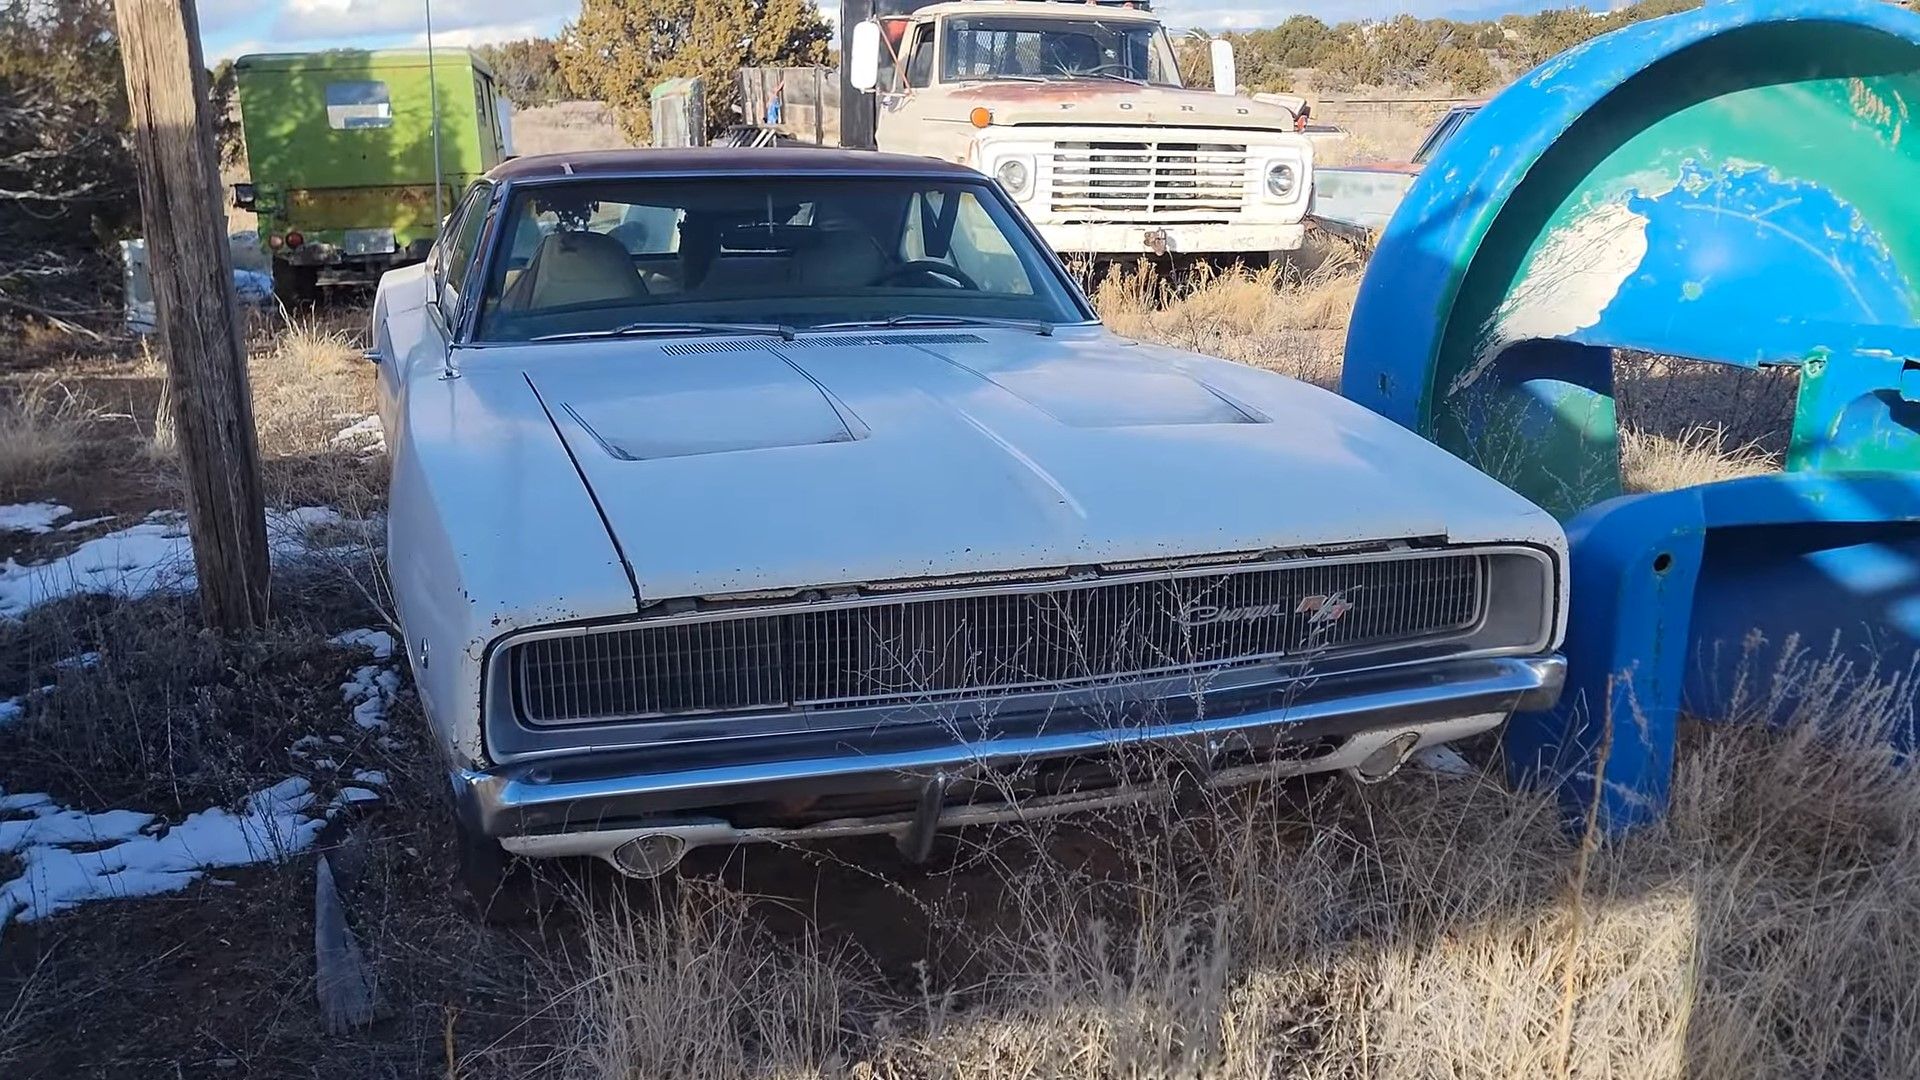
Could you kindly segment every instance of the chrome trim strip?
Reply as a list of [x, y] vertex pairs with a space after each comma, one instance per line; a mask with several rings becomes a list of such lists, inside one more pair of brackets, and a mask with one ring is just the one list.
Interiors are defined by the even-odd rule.
[[[1224, 717], [1204, 710], [1200, 718], [1173, 722], [1109, 725], [992, 738], [975, 742], [948, 738], [928, 747], [863, 753], [854, 737], [842, 741], [842, 751], [828, 756], [753, 762], [722, 761], [654, 772], [609, 771], [608, 755], [590, 751], [559, 759], [538, 760], [492, 770], [460, 769], [451, 777], [465, 818], [487, 835], [514, 836], [615, 827], [656, 810], [683, 812], [689, 803], [715, 806], [756, 800], [774, 789], [799, 787], [818, 794], [896, 788], [911, 777], [1069, 756], [1117, 752], [1126, 748], [1197, 740], [1212, 747], [1239, 739], [1252, 746], [1312, 737], [1334, 725], [1345, 731], [1406, 730], [1441, 721], [1485, 714], [1548, 709], [1557, 701], [1565, 676], [1565, 661], [1556, 655], [1492, 660], [1454, 661], [1396, 672], [1390, 680], [1373, 673], [1323, 680], [1294, 701]], [[560, 828], [539, 826], [541, 818], [561, 820]]]
[[[1437, 557], [1526, 555], [1541, 563], [1551, 576], [1553, 562], [1543, 550], [1522, 545], [1488, 545], [1410, 549], [1200, 564], [1192, 566], [1105, 574], [1076, 574], [1052, 580], [1021, 580], [924, 591], [902, 590], [810, 601], [764, 604], [661, 615], [650, 615], [587, 626], [543, 628], [518, 632], [500, 640], [500, 648], [544, 637], [626, 631], [642, 624], [710, 621], [719, 619], [751, 617], [1007, 594], [1026, 594], [1115, 585], [1374, 562], [1413, 561]], [[1545, 649], [1552, 628], [1548, 619], [1538, 646]], [[826, 585], [812, 587], [821, 592], [858, 586]]]

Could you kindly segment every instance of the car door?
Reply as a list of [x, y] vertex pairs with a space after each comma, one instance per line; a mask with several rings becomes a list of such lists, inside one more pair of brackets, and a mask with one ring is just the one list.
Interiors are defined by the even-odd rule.
[[410, 385], [421, 378], [437, 378], [446, 369], [451, 341], [462, 297], [477, 283], [473, 266], [491, 199], [493, 185], [481, 180], [472, 185], [455, 210], [426, 260], [425, 307], [400, 318], [384, 317], [376, 328], [374, 351], [378, 367], [377, 398], [382, 423], [391, 444], [401, 430]]

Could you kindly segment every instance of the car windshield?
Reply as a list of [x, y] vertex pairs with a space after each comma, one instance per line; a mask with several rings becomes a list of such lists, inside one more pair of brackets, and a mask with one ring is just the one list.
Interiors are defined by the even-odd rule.
[[506, 208], [486, 282], [477, 336], [481, 341], [516, 341], [599, 334], [689, 332], [718, 327], [782, 331], [845, 324], [1013, 319], [1037, 326], [1084, 321], [1087, 317], [1060, 275], [1033, 243], [994, 188], [983, 182], [903, 177], [831, 179], [761, 176], [742, 178], [576, 180], [520, 187]]
[[955, 16], [947, 19], [942, 65], [943, 81], [950, 82], [1003, 78], [1034, 79], [1112, 78], [1172, 87], [1182, 86], [1170, 45], [1162, 28], [1153, 22], [1090, 19], [1084, 20], [1007, 16]]

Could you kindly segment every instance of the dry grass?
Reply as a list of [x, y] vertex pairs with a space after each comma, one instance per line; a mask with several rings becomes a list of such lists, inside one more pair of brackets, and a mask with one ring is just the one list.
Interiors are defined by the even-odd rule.
[[1100, 317], [1117, 332], [1278, 371], [1329, 388], [1338, 384], [1341, 340], [1358, 286], [1361, 265], [1352, 251], [1334, 241], [1320, 241], [1297, 261], [1258, 269], [1209, 270], [1202, 265], [1183, 280], [1169, 280], [1147, 264], [1112, 270], [1092, 284], [1091, 295]]
[[1391, 114], [1369, 113], [1342, 123], [1349, 133], [1345, 139], [1316, 141], [1315, 146], [1315, 164], [1333, 167], [1371, 161], [1407, 161], [1416, 151], [1437, 118], [1444, 112], [1444, 107], [1419, 107]]
[[1784, 457], [1792, 424], [1798, 387], [1798, 370], [1791, 367], [1750, 368], [1715, 365], [1673, 357], [1621, 351], [1615, 361], [1617, 409], [1621, 426], [1687, 442], [1696, 426], [1709, 423], [1720, 430], [1726, 446]]
[[1904, 1075], [1920, 1051], [1920, 780], [1872, 736], [1911, 708], [1912, 683], [1806, 656], [1751, 680], [1747, 718], [1790, 713], [1784, 729], [1717, 730], [1697, 737], [1679, 764], [1672, 819], [1623, 843], [1589, 848], [1563, 834], [1549, 798], [1505, 792], [1494, 779], [1408, 774], [1376, 789], [1330, 788], [1291, 807], [1264, 797], [1216, 800], [1198, 813], [1111, 821], [1121, 865], [1103, 873], [1050, 855], [1045, 840], [1002, 839], [993, 851], [1001, 915], [988, 930], [959, 919], [936, 924], [928, 936], [974, 958], [968, 978], [897, 985], [880, 976], [869, 959], [811, 936], [774, 933], [765, 903], [715, 884], [691, 888], [663, 911], [613, 904], [587, 926], [589, 978], [566, 1000], [578, 1032], [559, 1071], [590, 1080], [662, 1076], [1107, 1077], [1849, 1077]]
[[65, 385], [39, 377], [16, 386], [9, 395], [0, 388], [0, 498], [0, 501], [27, 494], [69, 473], [84, 450], [88, 421], [87, 411]]
[[[240, 641], [204, 633], [185, 598], [153, 597], [127, 602], [74, 600], [37, 609], [23, 622], [0, 622], [0, 700], [37, 686], [26, 715], [0, 728], [0, 783], [8, 793], [46, 791], [63, 805], [90, 810], [141, 809], [173, 821], [294, 775], [308, 779], [324, 804], [362, 768], [383, 772], [382, 800], [339, 814], [317, 843], [329, 856], [379, 989], [376, 1023], [339, 1033], [323, 1029], [314, 1004], [313, 857], [215, 873], [175, 894], [138, 901], [94, 903], [46, 921], [8, 924], [0, 951], [0, 1077], [215, 1076], [525, 1076], [537, 1023], [522, 1006], [545, 995], [528, 942], [475, 921], [453, 893], [454, 834], [441, 759], [430, 743], [416, 699], [401, 694], [383, 731], [360, 727], [341, 696], [341, 684], [368, 656], [328, 645], [331, 634], [384, 620], [363, 592], [330, 568], [277, 569], [270, 625]], [[97, 655], [90, 665], [59, 662], [83, 650]], [[17, 877], [17, 866], [0, 866], [0, 882]]]
[[280, 458], [326, 453], [333, 449], [332, 440], [342, 427], [373, 411], [373, 383], [367, 363], [360, 357], [363, 323], [358, 313], [349, 312], [325, 320], [317, 316], [298, 317], [250, 354], [248, 368], [262, 455]]
[[1779, 459], [1753, 443], [1729, 446], [1725, 428], [1717, 425], [1703, 425], [1684, 430], [1677, 438], [1633, 428], [1624, 429], [1620, 435], [1622, 482], [1629, 492], [1657, 492], [1779, 471]]
[[567, 101], [545, 106], [517, 109], [511, 119], [516, 152], [523, 156], [586, 150], [623, 148], [633, 145], [621, 132], [611, 109], [600, 101]]
[[[328, 505], [355, 512], [377, 508], [384, 486], [384, 464], [361, 442], [342, 442], [341, 430], [374, 413], [374, 372], [361, 357], [366, 315], [362, 310], [346, 308], [278, 315], [254, 327], [249, 339], [248, 372], [256, 430], [268, 500], [273, 505]], [[164, 397], [152, 409], [147, 457], [171, 471], [174, 458]], [[164, 367], [151, 353], [140, 364], [141, 373], [154, 381], [164, 381]]]

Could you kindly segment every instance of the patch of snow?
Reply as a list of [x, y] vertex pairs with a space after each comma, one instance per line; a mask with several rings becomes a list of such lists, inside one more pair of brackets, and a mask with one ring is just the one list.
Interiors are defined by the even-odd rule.
[[386, 774], [379, 770], [361, 769], [353, 772], [353, 779], [359, 783], [376, 787], [386, 786], [388, 782]]
[[385, 661], [393, 655], [395, 644], [392, 634], [384, 630], [368, 628], [361, 628], [344, 632], [330, 639], [331, 644], [345, 648], [368, 648], [376, 661]]
[[55, 670], [66, 671], [82, 670], [96, 667], [102, 655], [97, 651], [87, 651], [55, 662], [53, 666]]
[[19, 719], [24, 715], [26, 705], [32, 698], [51, 693], [55, 687], [48, 685], [10, 699], [0, 700], [0, 727], [5, 727], [10, 723]]
[[343, 698], [352, 708], [353, 720], [362, 728], [377, 729], [385, 726], [389, 709], [400, 690], [400, 676], [394, 668], [377, 665], [366, 665], [356, 669], [341, 687]]
[[[0, 617], [18, 617], [37, 605], [74, 595], [97, 593], [133, 598], [157, 592], [188, 590], [196, 584], [192, 550], [183, 514], [158, 510], [136, 525], [87, 540], [66, 556], [44, 563], [22, 565], [10, 559], [0, 564]], [[268, 513], [269, 552], [277, 559], [297, 558], [310, 552], [307, 531], [348, 521], [338, 511], [323, 507], [305, 507]]]
[[384, 431], [378, 416], [370, 414], [360, 418], [334, 435], [330, 441], [333, 446], [351, 450], [366, 456], [385, 452]]
[[[324, 826], [324, 817], [311, 813], [317, 800], [307, 779], [295, 777], [248, 796], [238, 813], [214, 806], [168, 828], [150, 814], [123, 810], [89, 813], [61, 808], [44, 794], [0, 796], [0, 810], [32, 815], [26, 819], [0, 821], [0, 851], [16, 855], [24, 866], [20, 877], [0, 884], [0, 929], [11, 920], [32, 921], [95, 900], [158, 895], [182, 889], [211, 870], [283, 859], [310, 846]], [[104, 845], [95, 851], [73, 851], [72, 847]]]
[[364, 802], [377, 801], [383, 796], [378, 792], [364, 787], [348, 786], [340, 789], [338, 802], [343, 805]]
[[55, 522], [71, 513], [71, 509], [63, 505], [47, 502], [33, 502], [13, 505], [0, 505], [0, 533], [13, 532], [39, 534], [52, 531]]
[[113, 521], [118, 516], [110, 514], [98, 517], [69, 521], [59, 526], [58, 531], [63, 532], [70, 532], [77, 531]]

